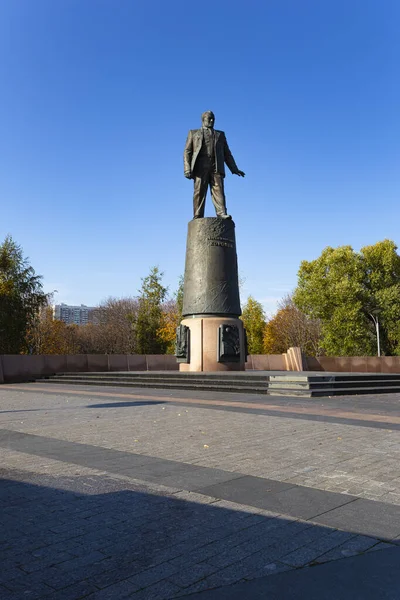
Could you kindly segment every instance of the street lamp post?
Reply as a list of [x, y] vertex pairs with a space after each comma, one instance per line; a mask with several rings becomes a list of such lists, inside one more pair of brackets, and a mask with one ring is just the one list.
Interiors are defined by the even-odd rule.
[[380, 343], [379, 324], [379, 318], [377, 312], [376, 315], [375, 315], [371, 313], [368, 313], [371, 317], [375, 325], [377, 338], [377, 354], [379, 358], [381, 356], [380, 347]]

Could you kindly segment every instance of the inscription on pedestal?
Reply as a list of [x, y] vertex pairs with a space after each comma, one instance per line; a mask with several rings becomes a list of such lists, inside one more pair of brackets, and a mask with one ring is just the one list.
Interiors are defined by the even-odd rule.
[[175, 354], [178, 363], [190, 363], [190, 350], [189, 352], [190, 344], [190, 328], [182, 324], [177, 327], [176, 332], [176, 339]]
[[221, 324], [218, 330], [218, 353], [217, 358], [218, 362], [240, 362], [240, 341], [239, 328], [233, 325]]
[[207, 241], [210, 246], [219, 246], [234, 249], [234, 243], [230, 240], [226, 238], [213, 238], [209, 237], [208, 236]]

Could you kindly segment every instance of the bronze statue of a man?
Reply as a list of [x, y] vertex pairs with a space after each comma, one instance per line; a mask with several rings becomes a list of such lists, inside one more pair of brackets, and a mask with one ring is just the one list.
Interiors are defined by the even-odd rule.
[[184, 152], [184, 174], [186, 178], [194, 180], [194, 194], [193, 198], [194, 214], [194, 219], [204, 217], [205, 202], [208, 186], [210, 186], [212, 201], [216, 211], [216, 215], [224, 219], [231, 218], [227, 213], [224, 186], [225, 169], [224, 164], [225, 162], [233, 174], [244, 177], [245, 173], [239, 170], [231, 153], [226, 140], [225, 133], [214, 129], [215, 117], [213, 111], [206, 111], [202, 116], [202, 128], [189, 131]]

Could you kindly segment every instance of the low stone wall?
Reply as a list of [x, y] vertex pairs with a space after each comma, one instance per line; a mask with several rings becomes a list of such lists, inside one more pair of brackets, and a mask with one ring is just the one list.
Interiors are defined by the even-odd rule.
[[[94, 354], [87, 354], [83, 355], [0, 355], [0, 383], [6, 383], [28, 381], [40, 377], [57, 373], [80, 372], [136, 371], [179, 371], [179, 366], [174, 355], [122, 355], [112, 354], [108, 355]], [[247, 357], [246, 370], [286, 370], [284, 355], [254, 355]]]
[[78, 372], [134, 371], [165, 371], [178, 370], [178, 365], [174, 356], [170, 355], [106, 355], [86, 354], [84, 355], [0, 355], [0, 383], [5, 383], [27, 381], [40, 377], [57, 373]]
[[353, 372], [396, 373], [400, 373], [400, 356], [386, 357], [388, 356], [374, 357], [366, 356], [368, 357], [307, 357], [307, 366], [308, 370], [314, 370], [338, 372]]
[[246, 370], [278, 370], [286, 371], [286, 364], [284, 355], [249, 355], [245, 366]]
[[[89, 354], [85, 355], [0, 355], [0, 383], [7, 383], [27, 381], [40, 377], [57, 373], [78, 372], [137, 371], [178, 371], [179, 367], [173, 355], [103, 355]], [[316, 371], [351, 372], [400, 373], [400, 357], [303, 357], [302, 362], [303, 370]], [[293, 349], [289, 349], [288, 354], [278, 355], [249, 355], [245, 370], [287, 371], [294, 368], [288, 357]]]
[[300, 348], [289, 348], [286, 354], [280, 355], [260, 355], [249, 357], [249, 361], [246, 365], [246, 369], [254, 369], [292, 371], [311, 371], [369, 373], [400, 373], [400, 356], [388, 357], [384, 356], [380, 357], [375, 356], [353, 357], [306, 357], [301, 353]]

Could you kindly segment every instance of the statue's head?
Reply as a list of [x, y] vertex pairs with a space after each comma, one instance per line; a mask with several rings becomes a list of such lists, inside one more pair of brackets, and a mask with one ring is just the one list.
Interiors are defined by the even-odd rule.
[[215, 120], [215, 116], [213, 112], [211, 111], [207, 111], [202, 114], [202, 121], [203, 127], [209, 128], [213, 128], [214, 126]]

